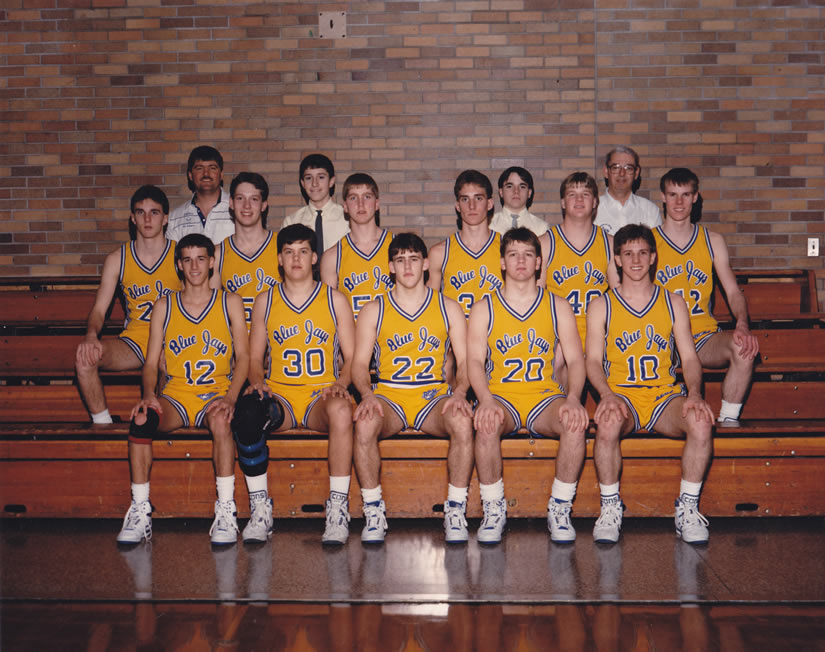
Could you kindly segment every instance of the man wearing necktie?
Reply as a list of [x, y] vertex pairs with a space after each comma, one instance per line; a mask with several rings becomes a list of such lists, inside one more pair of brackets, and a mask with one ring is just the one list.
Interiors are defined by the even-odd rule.
[[502, 209], [493, 216], [490, 225], [491, 230], [504, 234], [508, 230], [512, 228], [524, 227], [529, 229], [540, 238], [549, 228], [547, 223], [542, 219], [530, 213], [528, 209], [532, 205], [534, 194], [533, 178], [529, 171], [521, 167], [514, 166], [505, 170], [500, 176], [498, 182], [498, 188]]
[[304, 207], [284, 219], [283, 227], [298, 223], [303, 224], [315, 231], [319, 260], [323, 251], [333, 246], [350, 231], [348, 223], [344, 217], [343, 207], [333, 200], [335, 185], [335, 171], [332, 161], [324, 154], [310, 154], [302, 160], [299, 170], [299, 181], [303, 198], [307, 202]]

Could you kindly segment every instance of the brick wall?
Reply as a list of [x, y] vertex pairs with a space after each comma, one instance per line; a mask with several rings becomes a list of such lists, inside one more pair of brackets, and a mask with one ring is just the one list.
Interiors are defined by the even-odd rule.
[[[186, 197], [185, 164], [189, 149], [202, 142], [216, 145], [226, 155], [226, 181], [243, 168], [263, 172], [272, 186], [272, 222], [301, 205], [296, 169], [303, 154], [322, 150], [334, 159], [340, 182], [352, 171], [370, 171], [380, 183], [384, 224], [423, 232], [431, 243], [453, 227], [452, 184], [458, 171], [475, 166], [495, 179], [504, 167], [518, 163], [532, 170], [538, 187], [533, 211], [558, 222], [557, 183], [569, 172], [582, 168], [601, 178], [601, 158], [613, 144], [630, 144], [644, 157], [641, 194], [658, 201], [657, 180], [670, 166], [691, 166], [701, 176], [705, 223], [727, 234], [735, 268], [823, 267], [823, 260], [804, 257], [806, 237], [825, 234], [825, 64], [825, 10], [819, 0], [776, 0], [769, 6], [747, 0], [618, 1], [536, 0], [311, 3], [307, 2], [183, 0], [4, 0], [0, 27], [0, 275], [94, 274], [115, 242], [125, 238], [129, 194], [141, 183], [161, 184], [175, 204]], [[318, 38], [318, 11], [346, 11], [346, 39]]]

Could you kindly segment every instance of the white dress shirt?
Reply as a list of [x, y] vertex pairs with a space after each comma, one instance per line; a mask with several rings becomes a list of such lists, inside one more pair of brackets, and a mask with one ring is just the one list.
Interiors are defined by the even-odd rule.
[[191, 233], [200, 233], [210, 238], [216, 245], [235, 232], [235, 225], [229, 213], [229, 195], [222, 188], [219, 201], [212, 209], [208, 215], [204, 225], [201, 212], [194, 202], [196, 195], [177, 207], [170, 213], [166, 235], [167, 239], [179, 242], [182, 237]]
[[517, 213], [511, 211], [503, 207], [499, 212], [495, 213], [490, 223], [490, 229], [502, 234], [513, 227], [513, 215], [516, 215], [516, 223], [518, 227], [525, 227], [529, 229], [538, 236], [542, 235], [550, 229], [546, 221], [532, 214], [525, 208]]
[[[323, 228], [324, 250], [328, 249], [336, 244], [350, 232], [349, 222], [345, 219], [343, 207], [330, 199], [321, 209], [322, 213]], [[306, 225], [314, 231], [317, 213], [317, 209], [308, 204], [283, 220], [283, 227], [298, 223]], [[318, 252], [319, 257], [324, 252]]]
[[656, 204], [644, 198], [632, 193], [624, 205], [607, 192], [600, 196], [595, 225], [600, 226], [610, 235], [614, 235], [622, 227], [628, 224], [643, 224], [652, 229], [662, 224], [660, 209]]

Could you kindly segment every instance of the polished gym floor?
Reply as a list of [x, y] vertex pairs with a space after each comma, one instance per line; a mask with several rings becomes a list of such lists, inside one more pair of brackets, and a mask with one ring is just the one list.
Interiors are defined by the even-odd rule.
[[610, 547], [592, 542], [592, 519], [574, 519], [580, 537], [572, 546], [551, 544], [543, 520], [510, 520], [503, 542], [496, 546], [467, 545], [444, 545], [440, 521], [392, 519], [385, 544], [363, 546], [358, 536], [362, 522], [354, 519], [347, 545], [327, 548], [320, 544], [321, 519], [276, 521], [276, 533], [266, 545], [213, 548], [209, 542], [207, 520], [155, 520], [153, 542], [120, 549], [114, 540], [121, 523], [110, 520], [0, 519], [0, 650], [213, 650], [690, 650], [825, 650], [825, 520], [820, 518], [712, 519], [710, 543], [694, 547], [676, 539], [671, 519], [626, 519], [620, 543]]

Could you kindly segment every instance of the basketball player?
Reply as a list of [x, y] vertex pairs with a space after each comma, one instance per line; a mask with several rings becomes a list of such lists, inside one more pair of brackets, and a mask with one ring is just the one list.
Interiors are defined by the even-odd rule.
[[[594, 416], [597, 429], [594, 456], [601, 494], [601, 512], [593, 530], [596, 543], [618, 542], [624, 507], [618, 492], [621, 467], [620, 437], [642, 428], [670, 437], [685, 437], [680, 494], [676, 501], [675, 531], [688, 543], [703, 543], [708, 541], [708, 523], [698, 510], [703, 479], [712, 455], [712, 411], [701, 395], [702, 368], [693, 344], [687, 307], [682, 299], [653, 282], [657, 261], [656, 242], [650, 228], [640, 225], [626, 225], [615, 234], [614, 251], [620, 284], [592, 300], [587, 315], [586, 367], [588, 379], [601, 397]], [[674, 343], [681, 361], [685, 385], [674, 383]]]
[[[433, 435], [449, 437], [448, 470], [449, 483], [444, 520], [446, 542], [463, 542], [469, 539], [465, 515], [468, 488], [473, 462], [472, 411], [465, 398], [468, 386], [465, 361], [466, 320], [459, 304], [426, 286], [428, 264], [426, 245], [416, 234], [403, 233], [394, 236], [389, 249], [389, 268], [396, 287], [366, 304], [360, 313], [356, 328], [356, 349], [353, 364], [353, 383], [363, 398], [355, 411], [355, 438], [354, 461], [360, 484], [366, 522], [361, 535], [362, 542], [378, 543], [383, 541], [387, 530], [386, 511], [380, 483], [380, 458], [378, 440], [391, 436], [406, 428], [414, 428]], [[456, 383], [453, 392], [445, 381], [445, 364], [453, 342], [459, 343], [455, 351]], [[375, 353], [378, 383], [370, 383], [370, 362]]]
[[[531, 230], [521, 227], [506, 232], [501, 241], [501, 266], [504, 278], [503, 287], [477, 301], [471, 311], [468, 330], [467, 358], [468, 374], [478, 401], [474, 416], [476, 433], [475, 456], [484, 514], [477, 536], [479, 543], [500, 543], [506, 519], [500, 438], [525, 427], [533, 434], [559, 437], [560, 444], [551, 496], [548, 505], [548, 524], [553, 542], [566, 543], [575, 541], [575, 531], [570, 520], [570, 512], [585, 454], [585, 431], [590, 418], [579, 401], [585, 378], [583, 352], [572, 309], [566, 300], [536, 286], [542, 262], [539, 240]], [[561, 345], [569, 370], [569, 390], [566, 396], [553, 377], [556, 345]]]
[[[250, 388], [239, 403], [233, 424], [239, 452], [239, 462], [248, 480], [251, 501], [255, 501], [255, 509], [243, 534], [244, 542], [264, 542], [272, 532], [272, 500], [266, 495], [268, 455], [266, 432], [301, 427], [329, 433], [330, 496], [326, 503], [326, 526], [322, 543], [344, 544], [349, 532], [348, 496], [352, 463], [352, 402], [347, 390], [354, 345], [354, 321], [346, 296], [313, 279], [313, 269], [317, 262], [316, 241], [313, 231], [300, 223], [281, 229], [277, 237], [279, 271], [283, 281], [257, 297], [254, 304], [250, 337]], [[339, 370], [339, 355], [344, 358]]]
[[[143, 371], [143, 398], [132, 411], [129, 439], [129, 457], [132, 482], [132, 502], [117, 539], [119, 543], [138, 543], [151, 538], [151, 506], [149, 502], [149, 479], [152, 462], [152, 442], [159, 433], [166, 433], [185, 426], [207, 426], [213, 438], [213, 456], [218, 496], [210, 535], [213, 545], [227, 545], [236, 542], [238, 533], [234, 495], [234, 474], [235, 454], [230, 425], [236, 401], [247, 374], [249, 361], [247, 337], [241, 299], [237, 295], [208, 287], [214, 269], [214, 243], [203, 234], [188, 234], [175, 248], [175, 262], [180, 275], [184, 279], [183, 289], [160, 299], [153, 308], [147, 356]], [[168, 380], [158, 396], [158, 370], [162, 358]]]
[[468, 317], [473, 303], [488, 293], [501, 287], [502, 281], [500, 273], [500, 235], [488, 228], [494, 205], [491, 182], [485, 175], [475, 170], [465, 170], [457, 178], [454, 189], [458, 231], [445, 240], [433, 246], [429, 255], [429, 287], [458, 302]]
[[582, 345], [585, 341], [587, 307], [592, 299], [601, 295], [611, 285], [618, 281], [614, 266], [610, 264], [612, 237], [599, 227], [593, 225], [598, 203], [598, 189], [595, 179], [585, 172], [575, 172], [566, 177], [561, 183], [560, 190], [562, 224], [552, 226], [547, 233], [540, 238], [544, 251], [548, 252], [546, 280], [547, 289], [558, 296], [565, 297], [572, 307]]
[[251, 323], [252, 306], [257, 295], [277, 284], [276, 272], [278, 264], [276, 241], [274, 234], [266, 228], [268, 209], [268, 184], [261, 175], [251, 172], [241, 172], [232, 180], [230, 187], [229, 210], [235, 225], [235, 233], [221, 242], [216, 251], [216, 264], [219, 274], [214, 275], [209, 283], [214, 287], [241, 295], [248, 329]]
[[344, 293], [350, 301], [356, 320], [363, 305], [392, 287], [389, 275], [388, 250], [392, 235], [385, 229], [380, 227], [379, 191], [375, 180], [367, 174], [356, 173], [349, 176], [343, 185], [344, 215], [350, 226], [350, 232], [323, 254], [320, 267], [322, 282]]
[[[722, 387], [722, 403], [717, 424], [724, 427], [738, 427], [742, 404], [750, 384], [754, 359], [758, 352], [758, 340], [750, 331], [746, 300], [739, 288], [730, 265], [728, 252], [723, 236], [691, 222], [691, 210], [698, 197], [699, 179], [693, 172], [685, 168], [673, 168], [662, 177], [660, 183], [665, 212], [663, 224], [654, 230], [659, 258], [656, 281], [669, 290], [682, 296], [688, 305], [694, 342], [702, 365], [709, 368], [728, 368]], [[711, 312], [714, 271], [721, 283], [736, 324], [734, 331], [721, 332]]]
[[[131, 196], [129, 226], [133, 241], [122, 245], [106, 257], [94, 305], [88, 316], [86, 338], [78, 347], [76, 354], [76, 368], [79, 389], [94, 424], [111, 424], [112, 420], [106, 405], [103, 387], [99, 373], [100, 369], [116, 371], [140, 368], [145, 359], [149, 337], [149, 327], [153, 304], [158, 299], [182, 287], [176, 271], [174, 257], [175, 243], [167, 240], [164, 234], [169, 212], [169, 202], [164, 192], [155, 186], [143, 185]], [[104, 325], [106, 314], [117, 289], [124, 296], [126, 317], [124, 329], [117, 338], [99, 339], [99, 334]]]

